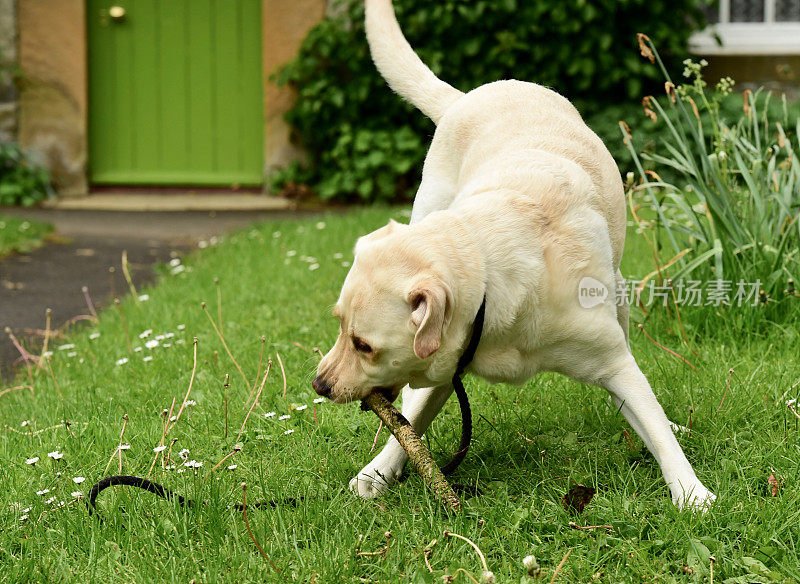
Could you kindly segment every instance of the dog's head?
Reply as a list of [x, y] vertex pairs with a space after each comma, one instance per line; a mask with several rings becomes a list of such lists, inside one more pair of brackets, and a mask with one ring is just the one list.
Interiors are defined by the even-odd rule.
[[392, 399], [396, 398], [403, 386], [408, 383], [414, 386], [431, 385], [427, 374], [434, 355], [441, 346], [444, 332], [452, 316], [453, 300], [451, 289], [434, 270], [430, 261], [424, 261], [407, 236], [408, 227], [392, 221], [386, 226], [358, 240], [353, 265], [345, 281], [333, 313], [340, 321], [340, 331], [336, 343], [320, 362], [313, 385], [317, 393], [339, 403], [361, 399], [374, 390], [380, 389]]

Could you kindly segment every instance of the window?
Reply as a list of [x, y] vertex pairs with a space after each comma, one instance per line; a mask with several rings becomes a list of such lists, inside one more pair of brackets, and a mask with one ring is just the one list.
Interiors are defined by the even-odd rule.
[[719, 0], [719, 6], [708, 10], [709, 28], [693, 35], [690, 41], [690, 48], [694, 53], [704, 55], [800, 55], [800, 0]]

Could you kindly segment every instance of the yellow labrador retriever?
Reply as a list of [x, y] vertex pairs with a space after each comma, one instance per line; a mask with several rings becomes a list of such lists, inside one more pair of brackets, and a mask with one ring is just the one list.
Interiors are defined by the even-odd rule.
[[[716, 497], [700, 482], [673, 435], [670, 423], [630, 351], [627, 338], [628, 308], [619, 266], [625, 238], [626, 212], [620, 173], [607, 149], [565, 97], [534, 83], [509, 80], [486, 84], [465, 94], [437, 78], [420, 60], [402, 35], [389, 0], [366, 0], [366, 29], [372, 57], [387, 83], [437, 124], [408, 226], [394, 222], [358, 240], [354, 260], [333, 313], [341, 320], [338, 340], [321, 362], [313, 386], [318, 393], [340, 403], [357, 400], [379, 387], [394, 398], [402, 391], [402, 412], [422, 435], [452, 392], [452, 376], [470, 335], [474, 318], [485, 297], [485, 327], [469, 371], [490, 381], [521, 384], [540, 371], [556, 371], [584, 383], [603, 387], [657, 460], [676, 505], [703, 508]], [[350, 483], [351, 489], [363, 497], [375, 496], [397, 480], [408, 458], [394, 438]], [[588, 303], [583, 295], [588, 281], [593, 296]]]

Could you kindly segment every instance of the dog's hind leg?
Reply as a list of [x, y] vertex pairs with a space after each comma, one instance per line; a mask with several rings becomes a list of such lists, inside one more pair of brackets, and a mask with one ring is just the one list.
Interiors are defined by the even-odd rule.
[[673, 501], [680, 507], [703, 509], [715, 500], [715, 495], [700, 482], [677, 441], [670, 423], [655, 396], [647, 380], [636, 363], [632, 355], [628, 354], [620, 357], [618, 371], [603, 381], [602, 385], [610, 392], [614, 403], [657, 460], [665, 480], [670, 489]]
[[[349, 483], [350, 489], [361, 497], [368, 498], [377, 496], [398, 480], [409, 457], [392, 435], [378, 455], [357, 474]], [[453, 390], [451, 385], [433, 388], [415, 389], [405, 386], [402, 395], [402, 413], [412, 425], [419, 436], [423, 434], [449, 397]]]

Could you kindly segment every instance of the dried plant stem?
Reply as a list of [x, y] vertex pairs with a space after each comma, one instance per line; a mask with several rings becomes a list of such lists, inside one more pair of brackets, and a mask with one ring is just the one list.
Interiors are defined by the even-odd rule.
[[82, 286], [82, 292], [84, 296], [86, 303], [90, 313], [95, 321], [99, 320], [98, 316], [90, 296], [88, 286]]
[[120, 473], [121, 471], [121, 448], [120, 448], [123, 443], [123, 439], [128, 419], [128, 415], [124, 413], [123, 418], [123, 424], [119, 440], [118, 446], [112, 454], [102, 474], [105, 475], [112, 462], [119, 452], [120, 460]]
[[[165, 420], [162, 436], [159, 442], [158, 447], [163, 446], [168, 431], [170, 427], [170, 422], [176, 401], [174, 396], [168, 413]], [[147, 474], [148, 478], [150, 476], [158, 459], [161, 454], [161, 451], [157, 451], [155, 455]]]
[[225, 374], [225, 380], [223, 386], [224, 425], [224, 439], [227, 439], [228, 433], [228, 391], [230, 386], [229, 383], [229, 374]]
[[53, 371], [51, 359], [46, 359], [47, 364], [47, 368], [49, 372], [52, 381], [57, 392], [62, 399], [64, 397], [61, 391]]
[[217, 470], [224, 462], [237, 453], [241, 450], [237, 448], [231, 452], [226, 455], [213, 467], [211, 469], [207, 475], [203, 482], [205, 483], [213, 472]]
[[551, 579], [550, 584], [554, 583], [558, 575], [565, 564], [568, 558], [571, 553], [572, 549], [570, 548], [566, 553], [556, 568]]
[[640, 323], [638, 326], [639, 330], [643, 332], [648, 339], [652, 342], [658, 347], [668, 353], [681, 360], [688, 365], [694, 370], [696, 371], [696, 367], [690, 362], [682, 356], [675, 352], [662, 345], [653, 339], [647, 332], [644, 328], [643, 324]]
[[198, 341], [197, 337], [194, 337], [193, 342], [193, 366], [189, 384], [187, 391], [183, 399], [180, 407], [174, 424], [176, 425], [180, 419], [190, 395], [195, 377], [196, 373], [197, 365], [197, 351]]
[[0, 398], [7, 394], [14, 391], [22, 389], [28, 389], [31, 391], [31, 395], [35, 393], [32, 385], [21, 385], [13, 387], [7, 388], [1, 391], [0, 392]]
[[28, 375], [30, 384], [33, 385], [33, 378], [30, 363], [33, 359], [33, 357], [19, 342], [13, 333], [11, 328], [7, 326], [4, 330], [24, 361], [26, 365]]
[[129, 265], [127, 253], [127, 250], [123, 250], [121, 263], [124, 276], [134, 300], [137, 305], [140, 303], [138, 298], [138, 294], [136, 289], [133, 283], [129, 269]]
[[261, 367], [263, 360], [265, 341], [266, 343], [266, 337], [262, 335], [261, 338], [261, 346], [259, 360], [257, 368], [257, 371], [252, 388], [251, 388], [247, 399], [245, 403], [249, 403], [251, 399], [257, 388], [258, 382], [260, 378], [261, 372]]
[[388, 400], [381, 394], [376, 391], [367, 395], [362, 402], [377, 415], [392, 433], [409, 456], [412, 463], [422, 477], [426, 484], [441, 501], [447, 509], [458, 512], [462, 509], [460, 500], [435, 462], [427, 448], [406, 418], [390, 404]]
[[449, 531], [445, 531], [444, 534], [445, 537], [455, 537], [464, 541], [471, 545], [478, 555], [481, 561], [482, 565], [484, 571], [488, 571], [488, 567], [483, 553], [477, 545], [469, 539], [463, 536]]
[[433, 539], [423, 550], [423, 558], [427, 568], [432, 574], [433, 570], [429, 560], [432, 554], [433, 548], [437, 543], [438, 539]]
[[220, 330], [209, 313], [206, 307], [206, 303], [202, 301], [201, 307], [208, 318], [218, 337], [222, 343], [229, 357], [237, 369], [245, 383], [245, 387], [250, 387], [249, 381], [236, 360], [233, 356]]
[[732, 367], [729, 371], [729, 375], [723, 396], [717, 410], [718, 413], [720, 411], [723, 405], [729, 389], [734, 371]]
[[476, 584], [480, 584], [474, 577], [470, 572], [463, 568], [458, 568], [453, 575], [454, 579], [458, 574], [463, 572], [470, 580]]
[[119, 298], [115, 297], [113, 301], [120, 315], [124, 330], [128, 349], [129, 354], [132, 353], [132, 348], [130, 336], [128, 328], [127, 321], [124, 315]]
[[252, 404], [247, 413], [240, 429], [238, 433], [242, 434], [250, 415], [258, 402], [271, 369], [272, 364], [272, 360], [269, 359], [263, 379], [254, 399]]
[[313, 347], [313, 351], [319, 356], [320, 360], [325, 357], [321, 350], [317, 347]]
[[281, 572], [265, 552], [257, 540], [250, 527], [247, 515], [246, 494], [246, 483], [241, 483], [243, 496], [242, 505], [242, 509], [243, 517], [248, 534], [260, 553], [270, 564], [275, 571], [280, 574]]
[[221, 334], [224, 334], [224, 330], [222, 316], [222, 302], [220, 282], [218, 277], [214, 277], [214, 281], [216, 289], [217, 298], [218, 318], [219, 329]]
[[381, 431], [383, 427], [383, 422], [382, 419], [379, 423], [379, 425], [374, 438], [372, 446], [369, 452], [371, 454], [375, 449], [377, 445], [378, 439]]
[[283, 382], [283, 386], [282, 397], [285, 398], [287, 389], [287, 380], [283, 363], [279, 353], [276, 350], [276, 357], [281, 371]]
[[613, 526], [609, 525], [580, 526], [575, 523], [571, 521], [568, 524], [570, 528], [578, 530], [585, 530], [604, 529], [611, 533], [613, 530]]
[[39, 365], [41, 369], [43, 366], [42, 360], [44, 359], [44, 356], [48, 349], [51, 327], [52, 309], [48, 307], [45, 312], [46, 320], [46, 324], [45, 328], [43, 345], [40, 358]]
[[674, 288], [670, 287], [673, 298], [673, 303], [675, 307], [676, 314], [683, 342], [692, 352], [695, 356], [699, 358], [700, 356], [689, 343], [686, 336], [685, 330], [682, 323], [682, 320], [678, 306], [677, 298], [675, 294]]

